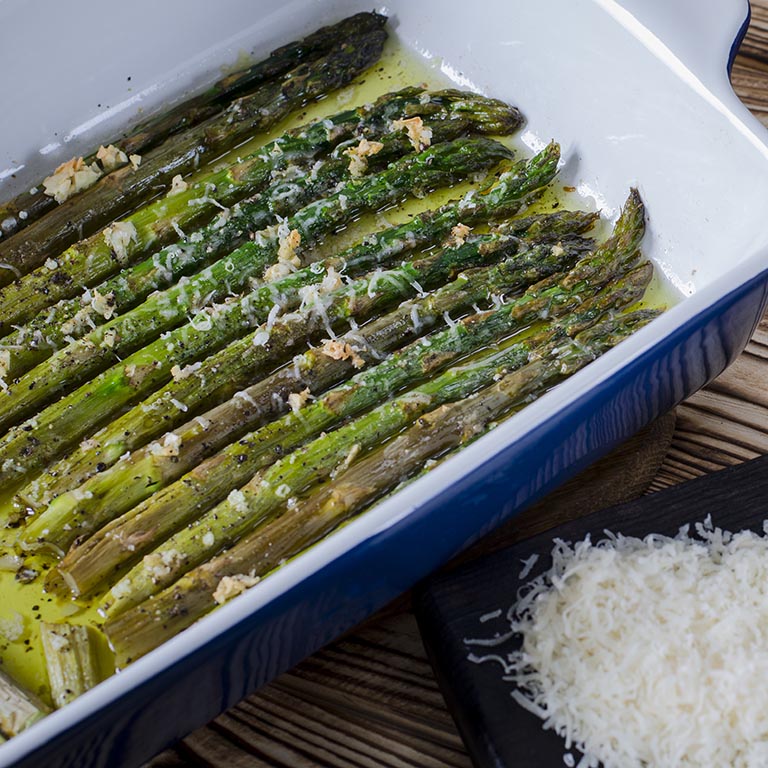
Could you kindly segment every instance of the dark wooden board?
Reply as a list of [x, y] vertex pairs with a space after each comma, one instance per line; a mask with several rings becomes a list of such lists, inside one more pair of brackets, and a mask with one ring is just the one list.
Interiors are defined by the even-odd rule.
[[[492, 636], [495, 625], [480, 623], [480, 618], [500, 608], [506, 613], [522, 583], [519, 578], [523, 561], [535, 554], [540, 556], [527, 580], [550, 568], [553, 537], [575, 542], [589, 535], [597, 542], [606, 530], [640, 538], [654, 532], [674, 536], [682, 525], [702, 521], [710, 514], [714, 525], [733, 531], [751, 529], [760, 532], [767, 515], [765, 500], [768, 491], [768, 456], [575, 520], [428, 580], [414, 594], [414, 608], [426, 647], [440, 685], [476, 768], [540, 768], [563, 765], [564, 741], [551, 731], [544, 731], [538, 719], [511, 699], [512, 684], [503, 681], [499, 666], [492, 663], [477, 664], [468, 660], [469, 648], [464, 639]], [[512, 641], [492, 650], [502, 656], [513, 648]], [[503, 619], [499, 629], [509, 627]]]

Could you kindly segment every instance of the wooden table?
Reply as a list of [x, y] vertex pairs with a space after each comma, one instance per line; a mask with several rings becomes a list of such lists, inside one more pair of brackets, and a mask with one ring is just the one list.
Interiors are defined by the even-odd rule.
[[[427, 662], [414, 619], [405, 601], [317, 654], [150, 762], [151, 768], [201, 767], [222, 768], [313, 768], [317, 766], [340, 768], [449, 768], [469, 768], [470, 764]], [[677, 421], [669, 450], [649, 486], [649, 492], [768, 453], [768, 314], [744, 353], [732, 367], [677, 409]], [[753, 0], [752, 23], [732, 72], [735, 90], [758, 117], [768, 126], [768, 0]]]

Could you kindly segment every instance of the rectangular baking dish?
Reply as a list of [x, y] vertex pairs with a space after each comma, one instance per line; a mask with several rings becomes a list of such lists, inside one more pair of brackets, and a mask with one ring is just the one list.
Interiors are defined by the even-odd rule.
[[[608, 0], [483, 0], [470, 6], [458, 0], [394, 1], [382, 8], [403, 44], [430, 61], [460, 86], [477, 89], [520, 106], [529, 120], [522, 139], [533, 148], [553, 137], [563, 144], [562, 179], [614, 219], [630, 185], [636, 184], [648, 206], [650, 225], [644, 248], [682, 299], [649, 326], [502, 425], [168, 643], [0, 747], [0, 766], [134, 767], [342, 633], [487, 532], [719, 374], [745, 347], [766, 303], [768, 231], [762, 224], [768, 204], [768, 134], [733, 95], [726, 70], [749, 17], [745, 0], [626, 0], [621, 4]], [[115, 0], [46, 5], [45, 18], [24, 0], [0, 0], [0, 59], [4, 114], [0, 129], [0, 181], [4, 198], [55, 164], [98, 143], [135, 119], [138, 105], [149, 111], [209, 84], [245, 48], [258, 57], [275, 46], [370, 5], [354, 0], [228, 0], [215, 4], [198, 0], [135, 1], [128, 14]], [[63, 36], [72, 41], [65, 59], [45, 57]]]

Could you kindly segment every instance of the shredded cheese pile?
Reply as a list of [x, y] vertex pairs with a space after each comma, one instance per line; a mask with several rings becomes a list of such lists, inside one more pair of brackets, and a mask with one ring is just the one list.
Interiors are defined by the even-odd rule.
[[755, 768], [768, 766], [768, 537], [746, 532], [732, 534], [712, 527], [710, 519], [695, 527], [700, 538], [690, 538], [687, 526], [674, 538], [651, 536], [641, 539], [610, 535], [595, 546], [588, 539], [573, 545], [557, 540], [551, 570], [528, 585], [509, 617], [514, 631], [522, 635], [522, 649], [504, 660], [508, 678], [519, 685], [513, 698], [543, 719], [545, 725], [566, 738], [566, 748], [576, 745], [585, 755], [579, 765], [592, 766], [601, 761], [606, 768], [705, 766], [713, 768]]

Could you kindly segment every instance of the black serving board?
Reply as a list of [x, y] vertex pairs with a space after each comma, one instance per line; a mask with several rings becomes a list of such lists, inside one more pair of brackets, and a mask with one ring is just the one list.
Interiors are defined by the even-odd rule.
[[[526, 582], [551, 566], [550, 554], [554, 537], [576, 542], [589, 534], [597, 541], [606, 529], [641, 538], [651, 532], [674, 536], [683, 525], [697, 523], [710, 514], [714, 525], [733, 531], [750, 529], [761, 532], [764, 519], [768, 519], [768, 456], [577, 519], [452, 570], [439, 573], [420, 585], [414, 592], [414, 608], [428, 654], [441, 688], [473, 762], [477, 768], [539, 768], [564, 766], [565, 742], [553, 732], [543, 730], [541, 721], [511, 699], [512, 684], [503, 680], [501, 668], [495, 663], [477, 664], [469, 661], [465, 638], [490, 637], [495, 629], [509, 628], [503, 618], [480, 623], [480, 618], [500, 608], [504, 611], [515, 602], [516, 593], [523, 583], [519, 578], [523, 561], [534, 554], [540, 555]], [[488, 651], [506, 653], [513, 647], [509, 644]], [[581, 755], [572, 752], [577, 764]]]

